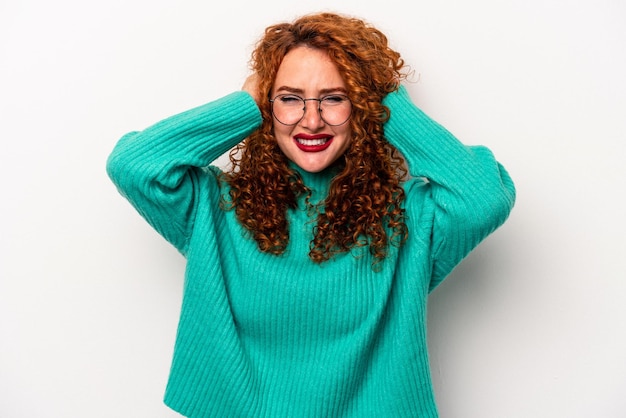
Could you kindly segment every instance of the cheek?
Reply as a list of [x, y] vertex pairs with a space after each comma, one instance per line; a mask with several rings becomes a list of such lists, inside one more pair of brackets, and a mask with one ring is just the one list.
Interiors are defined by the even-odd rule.
[[342, 148], [344, 152], [349, 149], [352, 143], [352, 137], [350, 129], [347, 129], [344, 135], [344, 142], [342, 146]]
[[291, 133], [293, 128], [288, 126], [283, 125], [274, 121], [273, 128], [273, 133], [276, 140], [278, 144], [281, 149], [291, 141]]

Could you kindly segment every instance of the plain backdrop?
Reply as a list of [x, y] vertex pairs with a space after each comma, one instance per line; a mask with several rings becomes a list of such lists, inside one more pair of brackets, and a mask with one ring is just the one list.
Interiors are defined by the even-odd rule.
[[251, 48], [267, 25], [315, 11], [331, 10], [363, 17], [383, 30], [416, 74], [408, 89], [415, 102], [467, 144], [483, 144], [491, 148], [516, 181], [519, 198], [508, 222], [479, 246], [430, 297], [429, 346], [437, 400], [443, 418], [626, 417], [626, 205], [624, 201], [626, 142], [626, 4], [619, 0], [497, 0], [410, 2], [404, 0], [366, 1], [216, 1], [112, 0], [95, 2], [72, 0], [1, 0], [0, 5], [0, 409], [1, 418], [176, 417], [162, 402], [181, 301], [184, 259], [149, 227], [118, 193], [105, 174], [105, 160], [116, 142], [126, 131], [142, 129], [160, 119], [240, 89], [247, 74]]

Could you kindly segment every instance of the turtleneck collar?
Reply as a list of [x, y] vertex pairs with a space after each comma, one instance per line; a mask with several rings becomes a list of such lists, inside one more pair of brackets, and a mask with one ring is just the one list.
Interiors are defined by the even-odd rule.
[[320, 172], [315, 173], [307, 172], [292, 162], [288, 162], [290, 167], [299, 173], [304, 183], [311, 191], [310, 203], [316, 204], [323, 200], [327, 197], [332, 179], [341, 171], [341, 166], [337, 164], [334, 164]]

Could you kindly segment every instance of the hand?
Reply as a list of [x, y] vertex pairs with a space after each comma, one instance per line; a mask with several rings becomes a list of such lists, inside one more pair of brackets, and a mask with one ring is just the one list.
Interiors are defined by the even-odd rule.
[[255, 72], [247, 77], [242, 87], [242, 90], [248, 92], [254, 99], [258, 106], [260, 105], [260, 101], [258, 85], [259, 79], [258, 75]]

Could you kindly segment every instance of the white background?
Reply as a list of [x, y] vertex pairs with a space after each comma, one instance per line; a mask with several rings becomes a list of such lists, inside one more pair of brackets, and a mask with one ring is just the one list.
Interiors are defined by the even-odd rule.
[[119, 195], [104, 173], [106, 157], [121, 134], [239, 89], [248, 72], [247, 63], [252, 46], [267, 25], [311, 11], [330, 10], [362, 16], [382, 29], [420, 78], [408, 88], [417, 104], [467, 144], [484, 144], [491, 148], [515, 179], [519, 198], [509, 221], [478, 247], [431, 297], [429, 327], [432, 370], [440, 411], [443, 418], [560, 417], [626, 417], [626, 206], [623, 198], [626, 155], [626, 6], [621, 0], [496, 0], [411, 2], [403, 0], [375, 1], [214, 1], [112, 0], [97, 2], [70, 0], [0, 1], [0, 416], [4, 418], [175, 417], [161, 402], [169, 367], [181, 299], [184, 259], [152, 230]]

